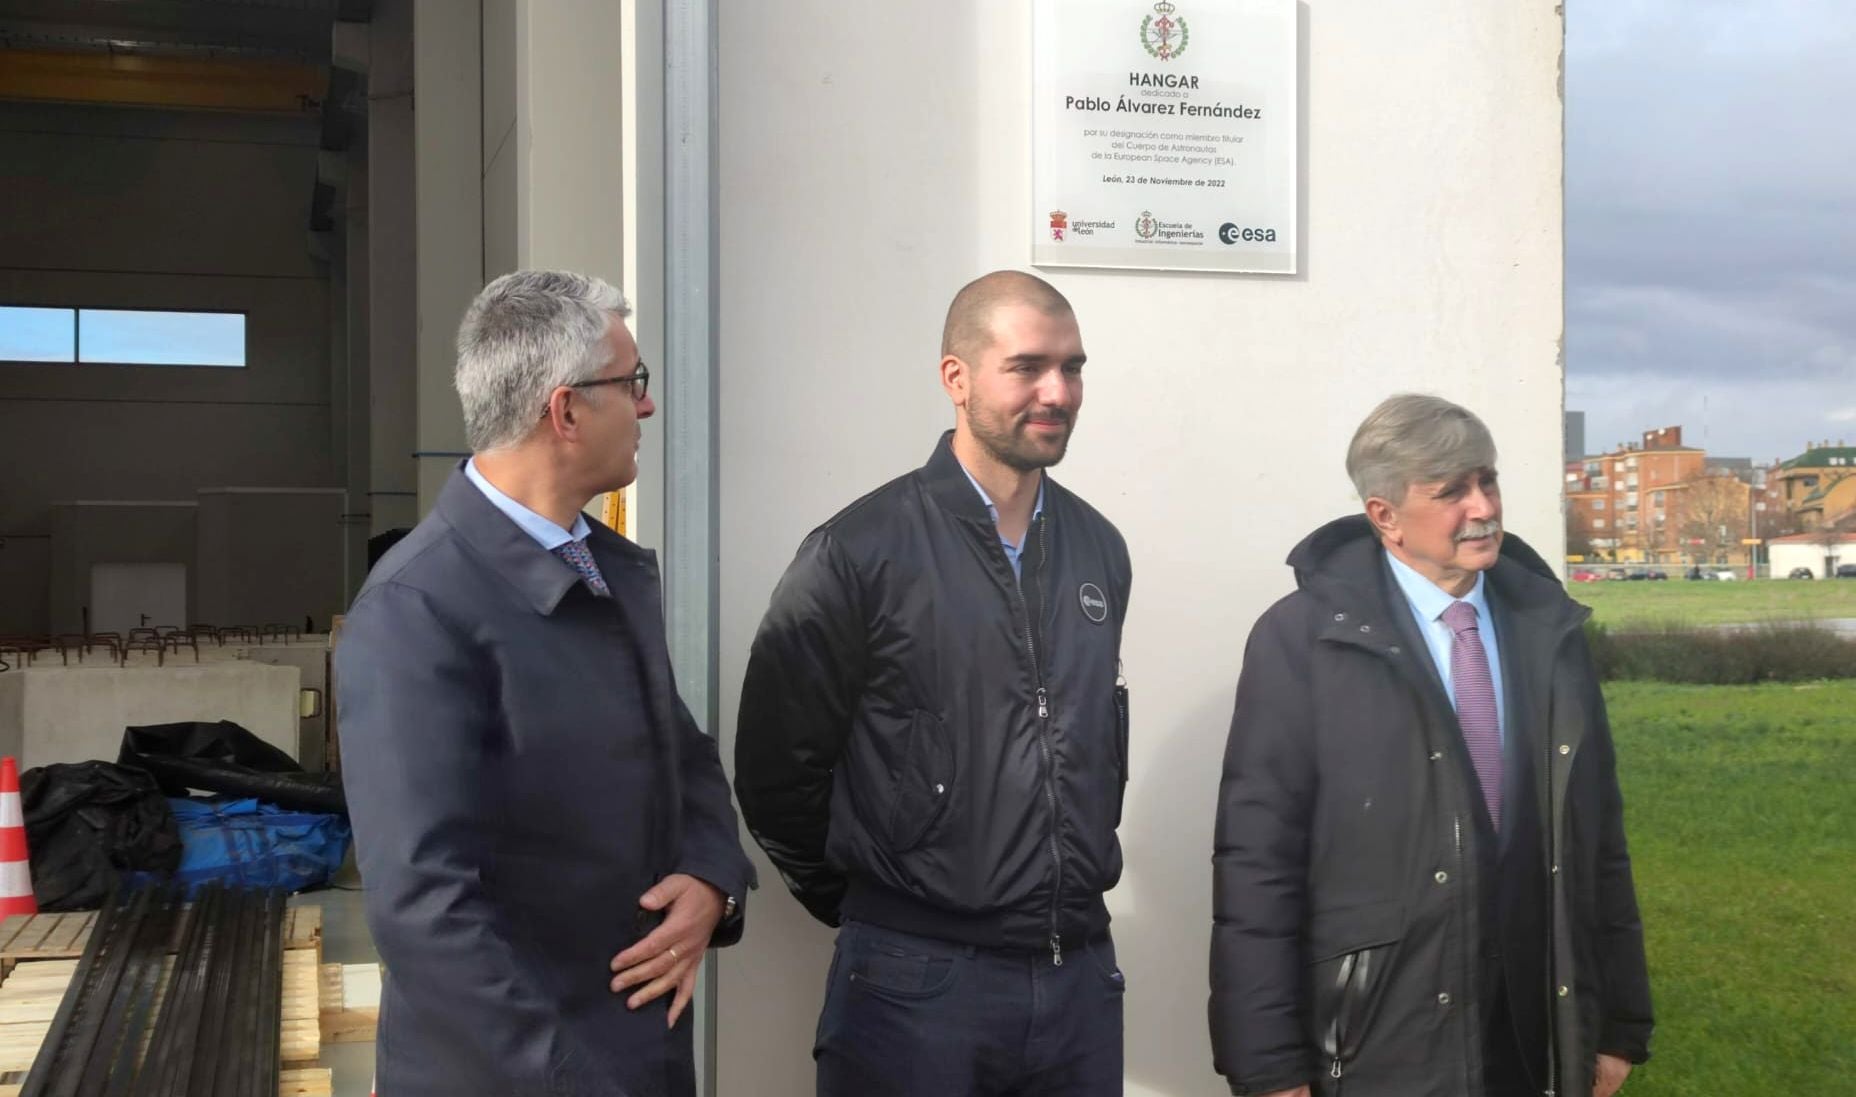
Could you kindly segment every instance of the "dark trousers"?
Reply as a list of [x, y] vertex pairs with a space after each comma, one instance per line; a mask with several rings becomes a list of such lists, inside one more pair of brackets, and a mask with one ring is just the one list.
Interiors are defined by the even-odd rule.
[[1523, 1047], [1508, 1000], [1508, 989], [1505, 981], [1500, 981], [1485, 1026], [1484, 1055], [1485, 1091], [1489, 1097], [1537, 1097], [1544, 1089], [1545, 1047]]
[[848, 921], [839, 932], [814, 1049], [819, 1097], [1105, 1097], [1123, 1093], [1123, 1003], [1125, 987], [1109, 937], [1065, 952], [1062, 966], [1053, 965], [1050, 953], [988, 950]]

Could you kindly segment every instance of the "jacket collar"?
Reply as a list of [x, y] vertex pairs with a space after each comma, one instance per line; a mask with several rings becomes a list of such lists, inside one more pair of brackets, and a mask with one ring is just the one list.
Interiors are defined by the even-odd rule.
[[[971, 477], [952, 450], [953, 430], [944, 432], [927, 461], [918, 472], [933, 497], [942, 508], [953, 515], [991, 530], [996, 526], [986, 504]], [[1050, 518], [1064, 491], [1045, 469], [1042, 478], [1039, 495], [1041, 513]]]
[[[1382, 556], [1383, 549], [1367, 518], [1362, 514], [1343, 517], [1318, 528], [1292, 550], [1286, 562], [1295, 570], [1298, 585], [1330, 609], [1322, 637], [1378, 648], [1411, 631], [1399, 627], [1402, 603]], [[1570, 599], [1547, 563], [1516, 534], [1504, 534], [1499, 561], [1486, 573], [1490, 600], [1502, 617], [1502, 642], [1505, 649], [1510, 637], [1523, 633], [1556, 642], [1561, 631], [1579, 626], [1590, 612]]]
[[955, 516], [977, 524], [991, 525], [992, 521], [985, 504], [952, 449], [953, 430], [944, 432], [919, 474], [925, 482], [930, 493], [942, 508]]
[[[465, 476], [461, 460], [441, 491], [434, 510], [497, 574], [512, 584], [538, 613], [550, 615], [581, 578], [569, 565], [545, 549], [498, 508]], [[609, 561], [654, 569], [655, 555], [638, 547], [600, 523], [590, 521], [589, 545], [611, 584], [616, 577], [607, 566]]]

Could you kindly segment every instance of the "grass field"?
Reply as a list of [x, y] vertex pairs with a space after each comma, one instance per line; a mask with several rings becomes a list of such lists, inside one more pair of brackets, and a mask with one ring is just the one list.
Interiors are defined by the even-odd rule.
[[1771, 580], [1720, 582], [1698, 582], [1673, 579], [1666, 581], [1608, 581], [1567, 584], [1571, 597], [1593, 608], [1595, 620], [1611, 629], [1638, 624], [1680, 625], [1755, 624], [1779, 621], [1805, 621], [1821, 618], [1856, 618], [1856, 580]]
[[1856, 1092], [1856, 796], [1856, 681], [1801, 685], [1713, 686], [1615, 683], [1605, 687], [1618, 750], [1637, 887], [1644, 919], [1658, 1023], [1651, 1060], [1622, 1091], [1630, 1097], [1734, 1097], [1757, 1094], [1829, 1095]]

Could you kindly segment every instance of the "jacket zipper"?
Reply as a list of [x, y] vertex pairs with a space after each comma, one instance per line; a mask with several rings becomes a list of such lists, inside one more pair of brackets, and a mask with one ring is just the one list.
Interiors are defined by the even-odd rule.
[[[1459, 918], [1480, 920], [1480, 902], [1469, 887], [1470, 877], [1465, 867], [1461, 813], [1453, 814], [1453, 826], [1456, 878], [1463, 885], [1455, 891], [1458, 896], [1468, 896], [1471, 901], [1466, 912], [1462, 899], [1457, 902]], [[1472, 1000], [1470, 990], [1474, 973], [1470, 960], [1468, 946], [1459, 944], [1462, 1008], [1466, 1017], [1473, 1016], [1467, 1012]], [[1462, 941], [1475, 941], [1479, 935], [1479, 929], [1474, 932], [1466, 932], [1460, 935]]]
[[[1049, 915], [1049, 939], [1053, 966], [1063, 966], [1062, 946], [1058, 927], [1063, 876], [1063, 866], [1059, 841], [1058, 802], [1056, 791], [1054, 754], [1049, 737], [1049, 695], [1044, 681], [1035, 643], [1034, 625], [1020, 585], [1018, 592], [1018, 603], [1025, 622], [1024, 630], [1026, 645], [1034, 674], [1040, 748], [1045, 765], [1045, 790], [1051, 817], [1049, 845], [1055, 873]], [[1037, 581], [1042, 595], [1044, 575], [1048, 560], [1045, 517], [1039, 514], [1036, 522], [1039, 550]]]
[[[1547, 987], [1547, 1062], [1546, 1097], [1554, 1097], [1558, 1090], [1561, 1013], [1554, 990], [1562, 976], [1557, 945], [1557, 930], [1563, 881], [1559, 868], [1561, 859], [1556, 811], [1556, 788], [1553, 776], [1552, 722], [1549, 715], [1542, 771], [1546, 795], [1545, 816], [1542, 820], [1546, 835], [1546, 854], [1549, 867], [1547, 937], [1546, 944], [1549, 972]], [[1553, 650], [1553, 662], [1556, 667], [1560, 651], [1567, 638], [1584, 623], [1581, 617], [1562, 630]]]
[[1347, 1034], [1342, 1024], [1348, 1015], [1350, 992], [1352, 986], [1355, 966], [1358, 961], [1358, 952], [1343, 958], [1338, 974], [1339, 985], [1332, 1030], [1333, 1056], [1329, 1072], [1330, 1076], [1335, 1082], [1334, 1092], [1338, 1094], [1344, 1066], [1343, 1053]]

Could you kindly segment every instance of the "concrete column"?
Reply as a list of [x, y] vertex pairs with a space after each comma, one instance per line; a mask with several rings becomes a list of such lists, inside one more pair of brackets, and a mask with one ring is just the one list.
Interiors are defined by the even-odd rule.
[[331, 462], [337, 483], [346, 484], [348, 471], [348, 435], [352, 425], [347, 417], [348, 361], [348, 336], [347, 247], [339, 205], [346, 202], [346, 193], [337, 196], [336, 225], [330, 250], [327, 302], [328, 323], [329, 431]]
[[370, 466], [369, 490], [372, 533], [413, 525], [418, 518], [417, 477], [413, 453], [416, 446], [417, 392], [416, 268], [413, 70], [413, 0], [378, 0], [372, 24], [368, 121], [369, 382]]
[[420, 105], [415, 117], [417, 266], [417, 442], [419, 513], [428, 511], [467, 445], [453, 381], [456, 329], [464, 311], [483, 284], [482, 11], [476, 0], [415, 0], [413, 67]]
[[[627, 173], [625, 128], [634, 106], [627, 101], [628, 63], [635, 69], [637, 59], [627, 52], [629, 29], [648, 16], [631, 3], [614, 4], [607, 0], [482, 0], [482, 124], [481, 128], [483, 273], [486, 280], [515, 269], [566, 269], [600, 277], [624, 290], [636, 309], [632, 327], [647, 361], [659, 361], [655, 304], [643, 301], [628, 274], [625, 223], [635, 170]], [[653, 432], [647, 428], [642, 493], [656, 499], [661, 463]], [[597, 514], [604, 497], [588, 506]]]
[[516, 135], [518, 108], [518, 65], [520, 0], [482, 0], [481, 35], [482, 67], [482, 104], [480, 137], [483, 252], [483, 274], [486, 281], [519, 268], [518, 227], [518, 180], [519, 142]]
[[348, 284], [348, 246], [343, 215], [347, 196], [345, 189], [338, 197], [337, 221], [329, 269], [328, 313], [329, 319], [330, 449], [336, 484], [343, 489], [343, 503], [340, 516], [342, 559], [340, 570], [344, 608], [354, 589], [348, 585], [350, 565], [348, 547], [355, 518], [348, 504], [346, 488], [350, 481], [350, 435], [364, 429], [365, 420], [353, 420], [350, 415], [349, 334], [350, 306]]
[[523, 266], [570, 269], [621, 285], [624, 273], [623, 198], [625, 178], [619, 124], [625, 89], [621, 63], [623, 11], [608, 0], [517, 0], [517, 75], [519, 83], [517, 122], [517, 167], [522, 215], [517, 249]]
[[370, 253], [367, 167], [364, 149], [351, 149], [350, 182], [343, 214], [345, 276], [343, 280], [346, 350], [343, 416], [351, 426], [345, 440], [343, 485], [346, 489], [344, 512], [344, 604], [357, 592], [367, 573], [367, 541], [373, 530], [371, 442], [370, 299]]

